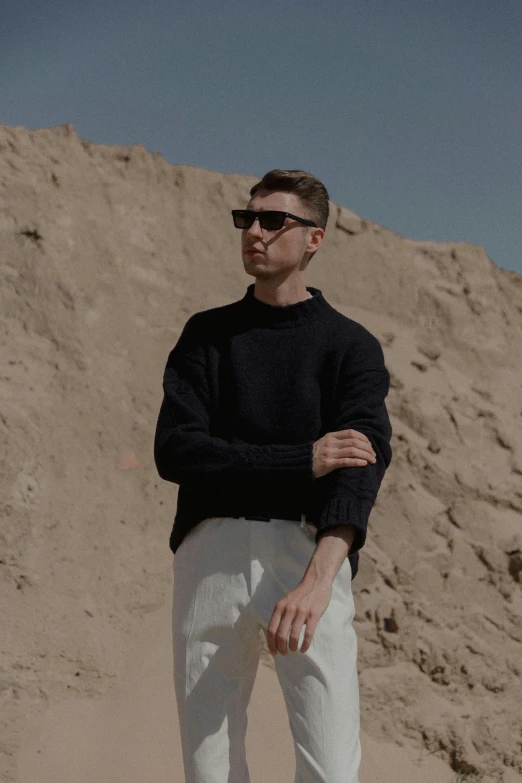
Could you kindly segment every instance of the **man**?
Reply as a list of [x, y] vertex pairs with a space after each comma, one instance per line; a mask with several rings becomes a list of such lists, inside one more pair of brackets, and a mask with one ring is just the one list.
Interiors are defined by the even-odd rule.
[[179, 485], [177, 510], [169, 545], [175, 555], [173, 617], [174, 673], [186, 783], [249, 783], [245, 752], [247, 708], [255, 678], [264, 633], [284, 695], [296, 756], [296, 783], [357, 783], [360, 760], [357, 642], [352, 622], [355, 611], [351, 587], [366, 534], [368, 518], [391, 457], [391, 427], [385, 403], [390, 379], [379, 342], [366, 328], [332, 308], [319, 289], [305, 286], [305, 269], [324, 238], [329, 206], [327, 188], [313, 176], [302, 171], [273, 170], [252, 188], [246, 210], [233, 210], [234, 225], [241, 230], [241, 250], [245, 271], [256, 279], [240, 301], [191, 315], [168, 358], [163, 381], [164, 396], [155, 433], [154, 456], [160, 477]]

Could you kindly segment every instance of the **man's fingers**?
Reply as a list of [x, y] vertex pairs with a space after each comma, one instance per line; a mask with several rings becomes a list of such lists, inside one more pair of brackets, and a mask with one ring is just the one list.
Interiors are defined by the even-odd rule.
[[284, 609], [276, 605], [273, 614], [267, 629], [267, 643], [270, 651], [274, 656], [278, 651], [285, 656], [287, 653], [287, 644], [288, 636], [295, 614], [295, 608], [291, 608], [285, 607]]
[[277, 653], [278, 647], [276, 636], [282, 615], [282, 609], [276, 605], [267, 629], [267, 644], [270, 652], [274, 655]]
[[276, 632], [275, 637], [277, 645], [277, 649], [281, 654], [286, 655], [288, 651], [287, 648], [288, 636], [294, 615], [294, 611], [289, 611], [288, 608], [279, 623], [279, 626]]
[[309, 616], [306, 625], [306, 629], [301, 647], [300, 652], [304, 653], [309, 649], [319, 618], [314, 618], [313, 616]]
[[354, 449], [353, 447], [349, 447], [345, 449], [340, 448], [337, 459], [349, 458], [356, 459], [360, 459], [373, 462], [375, 461], [375, 455], [372, 449], [371, 451], [360, 449]]
[[348, 437], [359, 438], [364, 440], [370, 443], [370, 442], [366, 435], [363, 433], [353, 429], [348, 429], [346, 430], [336, 431], [332, 431], [332, 434], [345, 438]]
[[295, 616], [294, 622], [292, 623], [289, 640], [289, 646], [290, 650], [294, 652], [298, 650], [299, 638], [303, 624], [304, 624], [306, 616], [306, 612], [303, 610], [297, 612]]
[[342, 445], [341, 440], [336, 447], [337, 451], [336, 458], [348, 457], [365, 459], [372, 458], [376, 456], [375, 452], [372, 446], [361, 441], [353, 442], [349, 445]]
[[333, 431], [329, 433], [338, 439], [343, 440], [349, 439], [362, 441], [366, 445], [370, 445], [371, 447], [371, 442], [368, 437], [364, 434], [352, 429], [347, 429], [349, 430]]
[[375, 454], [371, 441], [364, 434], [354, 430], [345, 430], [332, 433], [338, 440], [343, 441], [349, 438], [352, 442], [352, 446], [358, 447], [366, 452], [369, 452]]
[[287, 607], [283, 612], [280, 608], [275, 610], [267, 629], [267, 643], [270, 651], [274, 656], [278, 651], [283, 655], [288, 655], [288, 649], [294, 652], [298, 650], [299, 638], [307, 613], [303, 610], [299, 611], [294, 607]]

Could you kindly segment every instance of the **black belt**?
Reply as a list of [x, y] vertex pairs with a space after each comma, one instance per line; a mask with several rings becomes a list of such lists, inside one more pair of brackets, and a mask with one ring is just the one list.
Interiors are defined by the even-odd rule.
[[[286, 519], [296, 521], [301, 521], [301, 513], [291, 512], [292, 513], [282, 515], [281, 517], [273, 516], [275, 517], [261, 516], [243, 516], [247, 520], [256, 520], [269, 522], [272, 519]], [[231, 518], [240, 518], [240, 516], [235, 516]]]

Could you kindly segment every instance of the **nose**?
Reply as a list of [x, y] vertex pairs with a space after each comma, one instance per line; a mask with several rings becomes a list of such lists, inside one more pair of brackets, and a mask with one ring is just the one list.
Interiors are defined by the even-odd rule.
[[246, 235], [250, 237], [263, 237], [263, 231], [260, 225], [259, 218], [256, 216], [255, 220], [250, 228], [246, 230]]

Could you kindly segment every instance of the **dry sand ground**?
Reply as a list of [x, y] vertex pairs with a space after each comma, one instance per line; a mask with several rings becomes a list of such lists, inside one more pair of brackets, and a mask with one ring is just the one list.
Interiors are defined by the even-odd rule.
[[[170, 658], [171, 555], [167, 543], [175, 508], [176, 488], [156, 477], [151, 439], [161, 399], [161, 379], [166, 358], [189, 314], [241, 298], [252, 279], [245, 275], [229, 210], [245, 204], [254, 176], [230, 175], [173, 165], [139, 145], [126, 148], [91, 144], [68, 125], [34, 131], [0, 126], [1, 366], [0, 403], [0, 617], [0, 776], [11, 783], [78, 783], [182, 781]], [[522, 277], [497, 268], [481, 247], [469, 244], [412, 241], [333, 204], [326, 240], [307, 272], [307, 284], [319, 287], [334, 307], [369, 328], [381, 341], [393, 382], [387, 402], [392, 421], [394, 457], [371, 515], [369, 536], [353, 586], [356, 604], [364, 754], [360, 783], [446, 783], [465, 780], [506, 783], [522, 782]], [[270, 655], [262, 658], [249, 714], [248, 749], [253, 783], [292, 780], [294, 761], [287, 721]]]
[[[46, 783], [73, 780], [77, 783], [169, 783], [184, 781], [174, 696], [171, 688], [166, 687], [166, 674], [172, 669], [169, 628], [170, 612], [166, 604], [150, 615], [120, 675], [118, 684], [106, 698], [96, 702], [90, 699], [68, 699], [53, 706], [48, 712], [43, 732], [40, 719], [27, 733], [28, 743], [20, 758], [19, 781]], [[289, 783], [293, 780], [295, 764], [284, 702], [273, 667], [262, 663], [259, 669], [249, 711], [247, 753], [252, 783]], [[364, 764], [361, 769], [361, 782], [374, 783], [390, 780], [415, 783], [449, 783], [456, 777], [448, 765], [420, 750], [416, 751], [378, 742], [365, 734], [363, 741]]]

